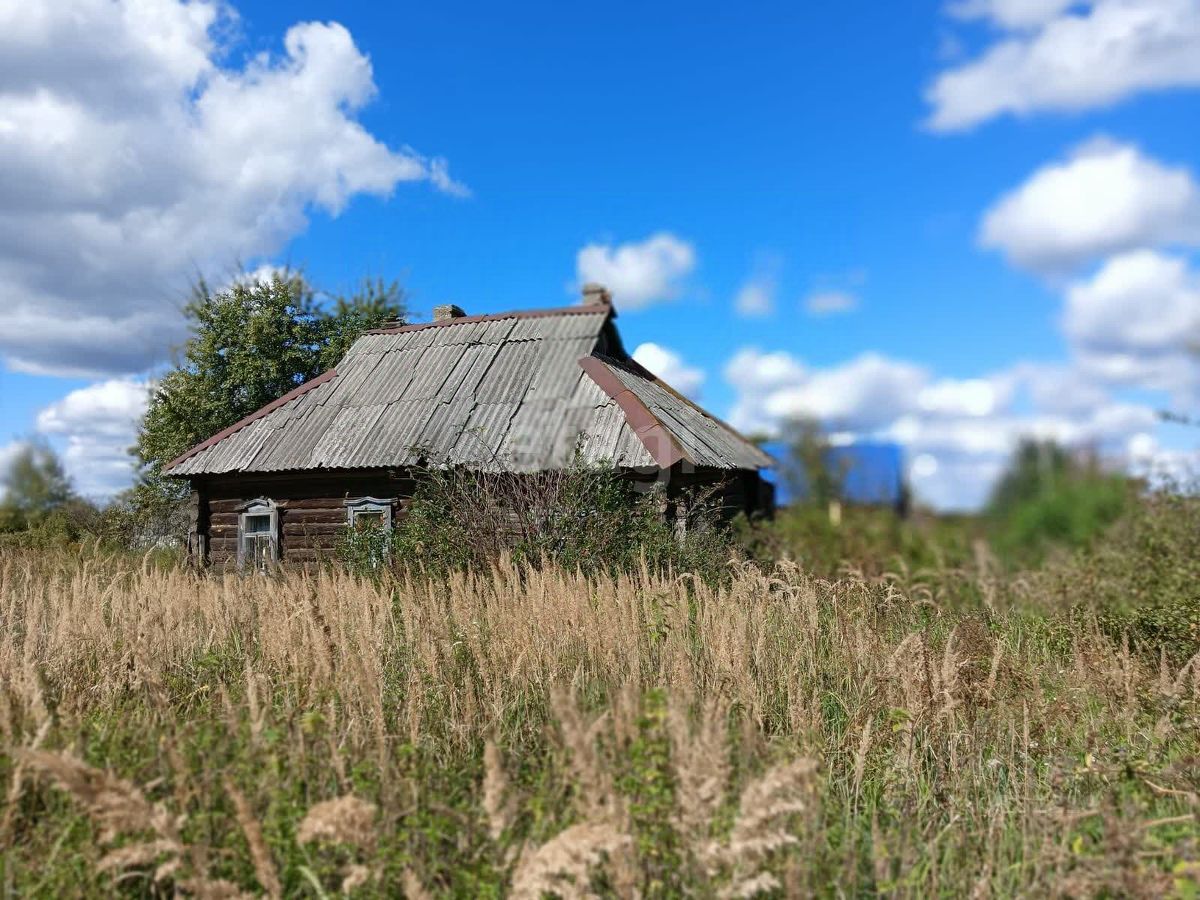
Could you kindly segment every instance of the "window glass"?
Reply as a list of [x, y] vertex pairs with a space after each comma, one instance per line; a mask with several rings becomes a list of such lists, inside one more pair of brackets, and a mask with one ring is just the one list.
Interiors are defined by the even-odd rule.
[[268, 513], [261, 515], [246, 515], [244, 518], [244, 529], [247, 534], [258, 533], [269, 533], [271, 524], [271, 517]]

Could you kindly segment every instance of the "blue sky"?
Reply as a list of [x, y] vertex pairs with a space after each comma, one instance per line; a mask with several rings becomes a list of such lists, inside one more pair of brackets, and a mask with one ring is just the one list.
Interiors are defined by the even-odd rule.
[[45, 0], [0, 12], [0, 123], [0, 335], [0, 456], [36, 432], [60, 445], [82, 491], [102, 496], [130, 478], [123, 454], [149, 378], [170, 360], [186, 278], [199, 269], [219, 279], [237, 266], [292, 262], [330, 289], [348, 288], [363, 274], [402, 278], [418, 318], [443, 301], [481, 312], [572, 303], [580, 281], [601, 275], [614, 289], [626, 344], [648, 365], [745, 429], [769, 430], [790, 414], [818, 414], [841, 439], [886, 437], [904, 444], [919, 498], [942, 508], [978, 504], [1016, 438], [1029, 432], [1096, 449], [1115, 465], [1181, 471], [1197, 435], [1155, 422], [1157, 408], [1193, 409], [1200, 381], [1187, 347], [1200, 339], [1200, 175], [1200, 3], [1195, 0], [966, 0], [954, 3], [722, 4], [435, 4], [213, 2]]

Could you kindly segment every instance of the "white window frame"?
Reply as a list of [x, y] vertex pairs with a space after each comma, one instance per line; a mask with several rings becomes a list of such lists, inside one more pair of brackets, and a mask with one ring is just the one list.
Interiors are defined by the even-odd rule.
[[[243, 505], [239, 509], [237, 560], [239, 568], [245, 568], [248, 561], [249, 535], [267, 535], [268, 549], [265, 556], [254, 553], [253, 557], [272, 565], [279, 560], [279, 525], [278, 506], [274, 501], [267, 498], [259, 498]], [[247, 519], [260, 516], [269, 516], [269, 530], [265, 532], [247, 532]], [[267, 566], [258, 565], [254, 568], [266, 568]]]
[[374, 514], [382, 514], [382, 522], [385, 530], [391, 530], [393, 521], [393, 501], [389, 499], [370, 497], [345, 500], [345, 505], [347, 509], [347, 523], [350, 528], [354, 528], [358, 516], [363, 513]]

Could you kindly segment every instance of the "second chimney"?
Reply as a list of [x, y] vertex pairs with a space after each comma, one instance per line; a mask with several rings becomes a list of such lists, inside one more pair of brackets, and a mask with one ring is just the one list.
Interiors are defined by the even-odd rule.
[[433, 309], [433, 321], [438, 322], [465, 317], [466, 313], [462, 308], [454, 304], [437, 305]]
[[581, 288], [583, 305], [612, 305], [612, 298], [610, 292], [604, 285], [597, 283], [587, 283]]

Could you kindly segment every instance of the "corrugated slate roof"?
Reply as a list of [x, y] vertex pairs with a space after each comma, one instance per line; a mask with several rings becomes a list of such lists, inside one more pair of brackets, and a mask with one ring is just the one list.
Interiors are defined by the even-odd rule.
[[755, 469], [772, 460], [731, 429], [679, 395], [632, 361], [597, 357], [612, 311], [606, 304], [462, 318], [372, 332], [358, 339], [337, 367], [203, 443], [166, 467], [167, 474], [178, 476], [449, 464], [489, 470], [537, 471], [568, 466], [575, 460], [633, 468], [668, 465], [681, 459], [706, 467]]

